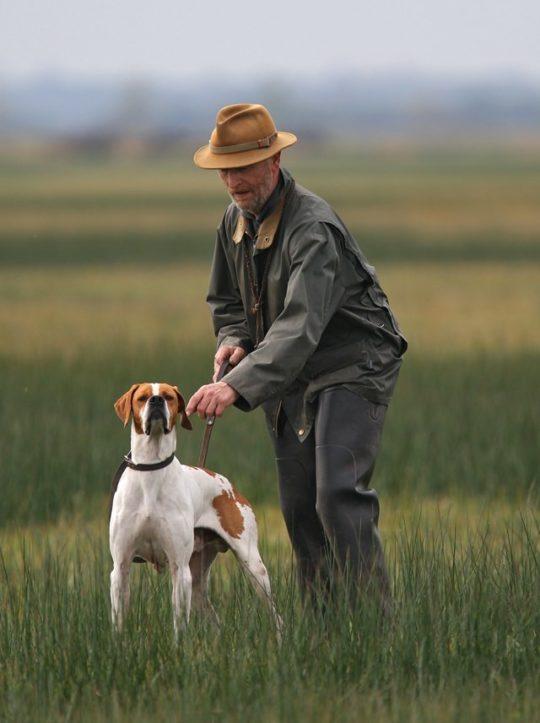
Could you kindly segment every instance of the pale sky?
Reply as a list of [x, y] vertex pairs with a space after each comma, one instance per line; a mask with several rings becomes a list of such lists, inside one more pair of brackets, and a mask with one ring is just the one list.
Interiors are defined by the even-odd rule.
[[540, 77], [540, 0], [400, 0], [371, 0], [365, 3], [352, 0], [277, 0], [255, 1], [139, 0], [0, 0], [0, 79], [56, 72], [71, 75], [142, 76], [176, 78], [217, 71], [233, 75], [317, 73], [334, 70], [349, 71], [397, 70], [457, 74], [482, 74], [510, 70]]

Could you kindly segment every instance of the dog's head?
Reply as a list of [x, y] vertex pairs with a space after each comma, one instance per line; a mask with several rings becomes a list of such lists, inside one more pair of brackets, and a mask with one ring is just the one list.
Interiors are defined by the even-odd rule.
[[141, 434], [163, 433], [168, 434], [173, 428], [179, 415], [182, 428], [191, 430], [192, 426], [185, 411], [185, 402], [177, 387], [164, 383], [140, 383], [134, 385], [115, 402], [114, 407], [117, 415], [126, 426], [132, 414], [136, 433]]

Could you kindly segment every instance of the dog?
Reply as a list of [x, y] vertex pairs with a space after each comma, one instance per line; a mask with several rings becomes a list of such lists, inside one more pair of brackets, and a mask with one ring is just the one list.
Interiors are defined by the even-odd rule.
[[152, 563], [159, 573], [168, 566], [172, 577], [172, 600], [175, 639], [189, 622], [192, 598], [194, 606], [218, 619], [207, 595], [209, 570], [218, 553], [232, 550], [260, 598], [265, 602], [273, 617], [279, 634], [281, 623], [273, 602], [268, 573], [259, 553], [257, 524], [251, 505], [224, 476], [210, 470], [182, 464], [175, 455], [177, 440], [176, 425], [178, 418], [183, 429], [192, 430], [191, 424], [185, 411], [185, 403], [177, 387], [166, 383], [139, 383], [134, 385], [114, 403], [115, 412], [126, 427], [131, 417], [131, 451], [113, 494], [110, 518], [109, 539], [113, 565], [110, 581], [112, 622], [115, 629], [121, 630], [129, 604], [129, 574], [132, 561]]

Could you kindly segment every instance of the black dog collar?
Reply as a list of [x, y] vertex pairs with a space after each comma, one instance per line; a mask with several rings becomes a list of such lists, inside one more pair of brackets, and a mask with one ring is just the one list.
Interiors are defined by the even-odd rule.
[[168, 457], [166, 459], [159, 462], [147, 464], [145, 463], [136, 464], [132, 462], [131, 457], [131, 451], [128, 454], [124, 456], [124, 461], [127, 466], [132, 469], [138, 471], [150, 471], [160, 469], [165, 467], [172, 463], [173, 459], [176, 457], [174, 452]]

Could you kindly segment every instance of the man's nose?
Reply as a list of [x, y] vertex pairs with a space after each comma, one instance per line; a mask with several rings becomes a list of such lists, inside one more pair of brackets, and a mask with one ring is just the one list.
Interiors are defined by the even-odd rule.
[[163, 399], [161, 396], [155, 395], [150, 397], [149, 402], [150, 407], [157, 407], [162, 405], [163, 403]]

